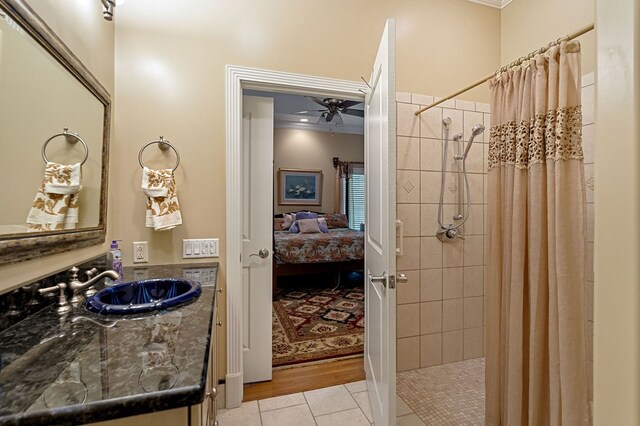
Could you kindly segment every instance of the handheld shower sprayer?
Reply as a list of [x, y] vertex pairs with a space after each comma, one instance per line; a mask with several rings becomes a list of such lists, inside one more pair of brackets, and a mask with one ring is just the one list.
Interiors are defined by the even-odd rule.
[[466, 158], [470, 149], [475, 138], [476, 137], [484, 132], [485, 128], [482, 124], [476, 124], [472, 129], [472, 131], [471, 136], [464, 152], [464, 157]]

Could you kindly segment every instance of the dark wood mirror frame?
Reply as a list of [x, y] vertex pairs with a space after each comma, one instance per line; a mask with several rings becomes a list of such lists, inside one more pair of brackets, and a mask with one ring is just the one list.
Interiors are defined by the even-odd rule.
[[108, 158], [109, 150], [111, 110], [111, 99], [110, 94], [43, 20], [30, 8], [24, 0], [0, 0], [0, 8], [16, 22], [84, 86], [104, 105], [101, 185], [100, 204], [98, 226], [71, 230], [38, 232], [31, 234], [18, 234], [0, 235], [0, 264], [13, 263], [88, 246], [104, 243], [106, 234], [108, 176], [109, 164]]

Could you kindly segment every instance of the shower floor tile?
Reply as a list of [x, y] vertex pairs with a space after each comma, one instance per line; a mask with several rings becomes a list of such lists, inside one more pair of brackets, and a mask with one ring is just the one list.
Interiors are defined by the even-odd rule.
[[485, 399], [484, 378], [485, 362], [484, 358], [480, 358], [397, 373], [397, 394], [427, 426], [436, 425], [484, 425], [484, 403]]

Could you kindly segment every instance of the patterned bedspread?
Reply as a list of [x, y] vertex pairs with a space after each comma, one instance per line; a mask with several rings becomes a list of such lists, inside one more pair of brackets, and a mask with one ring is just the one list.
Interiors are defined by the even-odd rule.
[[274, 250], [276, 261], [280, 263], [312, 263], [335, 262], [364, 259], [364, 240], [362, 231], [357, 231], [347, 228], [329, 229], [329, 233], [314, 233], [310, 234], [294, 233], [287, 231], [274, 231], [275, 245]]

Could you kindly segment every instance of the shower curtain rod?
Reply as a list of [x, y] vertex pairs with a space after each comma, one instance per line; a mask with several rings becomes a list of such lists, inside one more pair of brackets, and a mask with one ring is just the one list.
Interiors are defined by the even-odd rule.
[[594, 29], [594, 25], [593, 23], [576, 31], [549, 43], [547, 46], [540, 48], [514, 61], [507, 65], [500, 68], [496, 71], [481, 79], [431, 104], [418, 110], [414, 114], [417, 116], [431, 108], [440, 104], [461, 94], [482, 84], [502, 72], [514, 66], [521, 64], [526, 60], [530, 59], [536, 55], [543, 53], [551, 47], [558, 44], [563, 41], [571, 40], [580, 36]]

